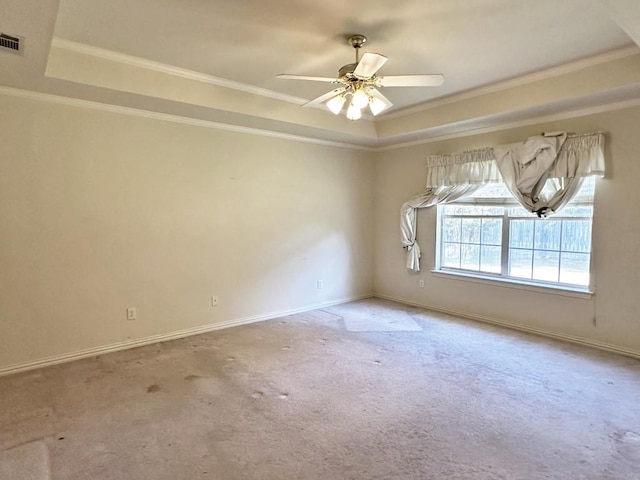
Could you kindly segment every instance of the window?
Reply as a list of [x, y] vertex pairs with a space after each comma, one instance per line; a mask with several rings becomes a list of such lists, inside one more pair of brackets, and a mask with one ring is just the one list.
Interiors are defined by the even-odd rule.
[[508, 279], [534, 284], [589, 288], [590, 282], [591, 236], [595, 182], [594, 177], [587, 177], [575, 198], [559, 212], [547, 218], [537, 218], [517, 204], [503, 183], [486, 185], [472, 195], [454, 203], [438, 206], [438, 232], [436, 270], [465, 273], [480, 277]]

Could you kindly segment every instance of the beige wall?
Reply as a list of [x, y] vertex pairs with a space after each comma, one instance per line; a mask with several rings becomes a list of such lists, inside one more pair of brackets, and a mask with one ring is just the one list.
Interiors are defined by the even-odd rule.
[[[230, 132], [0, 95], [0, 369], [48, 358], [202, 326], [310, 307], [377, 292], [383, 296], [539, 330], [600, 342], [640, 353], [640, 190], [635, 187], [640, 175], [640, 107], [527, 127], [375, 153]], [[544, 130], [607, 131], [608, 176], [597, 184], [594, 229], [595, 295], [589, 300], [432, 276], [436, 211], [420, 210], [418, 233], [423, 252], [421, 273], [407, 272], [398, 232], [398, 207], [421, 189], [426, 176], [426, 156], [431, 153], [446, 153], [519, 140]], [[126, 321], [126, 307], [138, 308], [138, 320]], [[220, 298], [217, 308], [209, 305], [212, 294]], [[324, 289], [316, 289], [316, 280], [324, 281]]]
[[[373, 163], [371, 153], [218, 130], [0, 95], [0, 368], [193, 327], [302, 308], [372, 293]], [[126, 307], [137, 307], [138, 320], [126, 321]], [[219, 296], [219, 306], [210, 306], [211, 295]], [[317, 279], [324, 281], [324, 289], [316, 289]]]
[[[380, 295], [453, 312], [510, 323], [521, 327], [581, 338], [634, 351], [640, 354], [640, 214], [638, 209], [640, 204], [640, 107], [627, 109], [470, 137], [378, 152], [376, 167], [376, 254], [375, 291]], [[517, 141], [540, 132], [556, 130], [583, 133], [600, 130], [607, 132], [607, 177], [598, 181], [596, 189], [593, 239], [596, 294], [589, 300], [433, 276], [430, 270], [434, 267], [436, 213], [434, 209], [420, 211], [418, 217], [418, 239], [422, 249], [422, 272], [412, 273], [405, 268], [405, 257], [399, 241], [399, 209], [402, 203], [423, 190], [426, 173], [426, 157], [430, 154], [452, 153], [492, 145]], [[419, 278], [424, 280], [426, 288], [419, 288]]]

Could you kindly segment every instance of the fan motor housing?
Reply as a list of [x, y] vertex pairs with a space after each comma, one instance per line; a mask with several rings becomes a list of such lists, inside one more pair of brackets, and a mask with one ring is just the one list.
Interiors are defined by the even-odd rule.
[[357, 66], [357, 63], [353, 63], [342, 66], [339, 71], [339, 77], [343, 77], [353, 73]]

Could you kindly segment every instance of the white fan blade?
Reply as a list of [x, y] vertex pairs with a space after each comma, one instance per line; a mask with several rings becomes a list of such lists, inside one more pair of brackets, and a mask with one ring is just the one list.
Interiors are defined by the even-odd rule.
[[425, 75], [411, 75], [385, 76], [377, 77], [375, 84], [382, 87], [399, 87], [422, 86], [440, 86], [444, 81], [444, 76], [440, 74], [429, 74]]
[[371, 78], [388, 60], [388, 58], [382, 55], [374, 53], [365, 53], [359, 62], [353, 73], [357, 78], [365, 80]]
[[378, 90], [376, 88], [372, 87], [367, 87], [366, 90], [368, 94], [372, 97], [376, 98], [383, 102], [386, 106], [386, 108], [393, 106], [392, 102]]
[[304, 104], [303, 107], [313, 106], [324, 102], [346, 91], [346, 87], [342, 87], [333, 90]]
[[332, 83], [338, 83], [338, 79], [329, 77], [305, 76], [301, 75], [283, 74], [278, 74], [277, 78], [289, 79], [300, 80], [312, 81]]
[[366, 88], [366, 92], [371, 98], [369, 105], [370, 110], [373, 115], [376, 116], [393, 105], [391, 101], [386, 98], [383, 94], [378, 91], [375, 87], [370, 86]]

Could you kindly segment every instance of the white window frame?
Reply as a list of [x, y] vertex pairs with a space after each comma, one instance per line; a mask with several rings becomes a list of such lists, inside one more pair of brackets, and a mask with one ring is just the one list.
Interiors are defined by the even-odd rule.
[[[595, 277], [593, 255], [594, 250], [593, 235], [593, 217], [563, 217], [562, 210], [549, 219], [590, 219], [592, 223], [591, 238], [591, 246], [589, 254], [589, 286], [514, 277], [508, 276], [510, 220], [538, 220], [537, 217], [509, 217], [509, 208], [520, 206], [514, 199], [477, 198], [479, 199], [463, 199], [447, 205], [462, 205], [503, 206], [504, 210], [502, 215], [458, 215], [465, 218], [502, 218], [501, 267], [501, 274], [458, 268], [446, 267], [441, 266], [442, 254], [442, 228], [445, 204], [437, 207], [435, 254], [435, 267], [431, 271], [435, 276], [504, 286], [521, 289], [538, 291], [549, 293], [567, 294], [581, 298], [590, 298], [595, 292]], [[576, 197], [569, 205], [577, 206], [582, 205], [594, 206], [593, 197], [587, 201]]]

